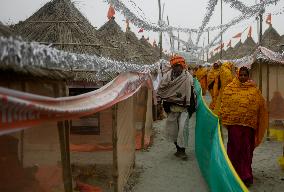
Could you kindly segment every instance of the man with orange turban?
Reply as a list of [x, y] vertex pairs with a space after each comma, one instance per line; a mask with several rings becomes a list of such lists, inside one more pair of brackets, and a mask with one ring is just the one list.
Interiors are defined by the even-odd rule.
[[193, 91], [192, 92], [193, 80], [192, 76], [187, 70], [187, 66], [183, 57], [176, 55], [171, 58], [170, 62], [171, 68], [164, 76], [161, 82], [157, 92], [158, 97], [163, 101], [163, 106], [165, 111], [168, 115], [166, 122], [165, 135], [167, 139], [175, 144], [177, 150], [175, 154], [176, 156], [186, 160], [187, 156], [184, 148], [188, 146], [188, 137], [189, 119], [194, 111], [193, 108], [192, 99], [191, 99]]

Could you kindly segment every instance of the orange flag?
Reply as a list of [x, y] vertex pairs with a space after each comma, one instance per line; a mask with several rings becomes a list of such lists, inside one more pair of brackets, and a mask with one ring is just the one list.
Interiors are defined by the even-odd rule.
[[227, 45], [227, 47], [231, 47], [231, 40], [230, 40]]
[[238, 33], [234, 36], [232, 37], [235, 38], [241, 38], [242, 33], [240, 33], [242, 32]]
[[248, 37], [251, 37], [252, 33], [252, 27], [250, 26], [248, 34]]
[[109, 20], [115, 15], [115, 11], [112, 5], [110, 5], [107, 15], [107, 16]]
[[270, 12], [266, 19], [266, 23], [270, 25], [272, 24], [272, 17]]

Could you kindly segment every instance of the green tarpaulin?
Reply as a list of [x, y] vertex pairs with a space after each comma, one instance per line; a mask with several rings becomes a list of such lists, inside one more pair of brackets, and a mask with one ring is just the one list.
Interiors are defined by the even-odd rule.
[[244, 192], [248, 191], [248, 190], [239, 177], [235, 171], [228, 157], [221, 137], [219, 121], [218, 117], [212, 113], [208, 107], [203, 99], [199, 82], [195, 78], [194, 83], [197, 94], [198, 106], [196, 114], [195, 147], [195, 151], [199, 166], [203, 176], [208, 184], [210, 191], [215, 192]]

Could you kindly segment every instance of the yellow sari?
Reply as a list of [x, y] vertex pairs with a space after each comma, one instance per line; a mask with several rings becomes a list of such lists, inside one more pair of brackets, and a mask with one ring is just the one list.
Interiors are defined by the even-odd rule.
[[221, 108], [219, 112], [223, 125], [239, 125], [251, 127], [255, 130], [255, 147], [259, 145], [261, 142], [268, 126], [268, 115], [266, 106], [265, 101], [259, 90], [253, 82], [249, 81], [245, 83], [241, 83], [236, 77], [230, 84], [226, 86], [223, 92], [221, 100]]

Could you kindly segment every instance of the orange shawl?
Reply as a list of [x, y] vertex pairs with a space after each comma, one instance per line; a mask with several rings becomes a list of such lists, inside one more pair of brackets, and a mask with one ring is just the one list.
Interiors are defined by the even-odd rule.
[[249, 81], [245, 83], [241, 83], [236, 77], [224, 90], [222, 95], [221, 104], [221, 108], [219, 114], [224, 125], [238, 125], [247, 126], [255, 129], [255, 147], [259, 145], [261, 142], [265, 132], [268, 126], [268, 115], [265, 102], [263, 97], [258, 89], [253, 82]]

